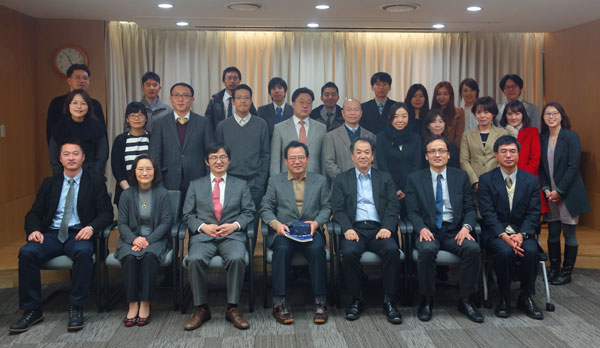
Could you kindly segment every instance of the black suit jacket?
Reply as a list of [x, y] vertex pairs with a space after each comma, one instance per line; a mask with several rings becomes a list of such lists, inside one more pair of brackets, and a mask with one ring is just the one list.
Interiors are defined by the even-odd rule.
[[370, 131], [374, 134], [378, 134], [382, 132], [386, 127], [388, 123], [389, 116], [389, 112], [392, 105], [397, 102], [388, 98], [384, 106], [383, 115], [380, 116], [375, 98], [361, 104], [362, 109], [363, 113], [360, 122], [359, 121], [360, 126]]
[[[381, 222], [381, 227], [392, 231], [392, 236], [396, 236], [398, 220], [400, 209], [396, 193], [395, 185], [391, 177], [388, 173], [380, 171], [375, 168], [371, 168], [371, 176], [373, 195], [375, 206]], [[353, 228], [353, 224], [356, 218], [357, 198], [357, 181], [355, 168], [341, 173], [335, 179], [332, 192], [332, 199], [333, 219], [341, 225], [343, 232]]]
[[[81, 179], [77, 199], [77, 212], [82, 226], [91, 226], [94, 230], [94, 236], [102, 232], [102, 229], [112, 222], [113, 218], [113, 208], [108, 195], [104, 179], [92, 174], [89, 170], [84, 170]], [[52, 177], [48, 177], [44, 179], [31, 208], [25, 217], [25, 231], [27, 236], [35, 231], [45, 232], [51, 224], [53, 220], [57, 210], [64, 179], [63, 173]]]
[[[52, 134], [52, 131], [55, 126], [63, 116], [63, 110], [64, 104], [67, 94], [61, 96], [55, 97], [51, 102], [48, 109], [47, 116], [47, 121], [46, 132], [47, 142], [49, 145]], [[105, 118], [103, 113], [102, 106], [98, 101], [92, 98], [92, 104], [93, 110], [95, 115], [98, 119], [104, 126], [106, 128]]]
[[324, 107], [324, 105], [320, 105], [318, 108], [313, 109], [309, 117], [326, 125], [327, 127], [327, 132], [328, 132], [338, 127], [344, 123], [342, 112], [342, 108], [336, 104], [336, 109], [335, 114], [333, 119], [329, 124], [323, 119], [321, 115], [321, 111]]
[[518, 233], [525, 233], [531, 238], [535, 237], [536, 230], [540, 220], [541, 212], [540, 187], [536, 176], [521, 169], [517, 170], [515, 193], [513, 199], [512, 210], [510, 210], [507, 190], [505, 184], [500, 168], [496, 168], [481, 175], [479, 179], [478, 198], [480, 212], [485, 226], [483, 236], [485, 242], [497, 238], [501, 233], [505, 232], [505, 228], [509, 225]]
[[[277, 118], [275, 109], [272, 102], [271, 103], [260, 106], [258, 110], [258, 116], [264, 119], [268, 126], [269, 136], [269, 140], [273, 139], [272, 138], [274, 129], [274, 125], [277, 124]], [[284, 108], [282, 114], [282, 121], [283, 121], [292, 117], [294, 113], [293, 108], [288, 103], [284, 103]]]
[[[435, 197], [431, 176], [430, 167], [412, 173], [408, 176], [405, 194], [405, 198], [408, 218], [413, 225], [415, 233], [419, 233], [421, 229], [426, 228], [432, 231], [436, 230], [435, 221], [437, 213]], [[453, 213], [452, 223], [448, 226], [448, 230], [454, 230], [467, 223], [474, 228], [477, 216], [473, 198], [472, 190], [468, 176], [463, 170], [457, 168], [447, 167], [446, 172], [449, 198]]]
[[[216, 129], [216, 126], [218, 123], [226, 118], [225, 110], [225, 106], [223, 102], [223, 98], [225, 93], [225, 88], [212, 96], [206, 109], [205, 116], [211, 123], [213, 130]], [[250, 114], [255, 115], [258, 113], [253, 103], [252, 102], [250, 109]]]

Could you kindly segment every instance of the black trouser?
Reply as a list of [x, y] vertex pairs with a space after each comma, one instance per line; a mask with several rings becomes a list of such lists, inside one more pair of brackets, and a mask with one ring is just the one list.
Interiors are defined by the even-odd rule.
[[538, 245], [536, 240], [532, 238], [524, 240], [522, 246], [524, 256], [520, 257], [516, 255], [511, 247], [500, 238], [495, 238], [488, 242], [487, 248], [493, 263], [498, 280], [499, 290], [504, 299], [510, 299], [510, 287], [512, 276], [512, 271], [516, 269], [515, 262], [520, 261], [518, 267], [521, 284], [520, 285], [521, 291], [529, 295], [535, 294], [535, 282], [537, 274], [537, 265]]
[[154, 292], [155, 280], [159, 267], [159, 261], [156, 255], [150, 253], [146, 253], [139, 259], [133, 255], [128, 255], [121, 259], [123, 280], [126, 293], [126, 299], [128, 303], [143, 301], [151, 301]]

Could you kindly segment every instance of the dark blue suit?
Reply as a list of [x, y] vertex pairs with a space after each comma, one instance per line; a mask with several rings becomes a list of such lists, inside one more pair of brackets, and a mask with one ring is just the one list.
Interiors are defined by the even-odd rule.
[[360, 122], [359, 121], [360, 126], [370, 131], [374, 134], [378, 134], [382, 132], [386, 127], [388, 123], [389, 115], [390, 110], [392, 105], [397, 102], [388, 98], [384, 106], [383, 114], [379, 114], [379, 112], [375, 98], [361, 104], [361, 106], [363, 113]]

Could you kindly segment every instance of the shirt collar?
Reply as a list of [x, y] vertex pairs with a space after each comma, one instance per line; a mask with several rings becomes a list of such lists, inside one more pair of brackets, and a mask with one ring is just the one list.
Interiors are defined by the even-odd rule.
[[519, 170], [518, 168], [511, 174], [510, 175], [505, 172], [500, 168], [500, 170], [502, 174], [504, 180], [506, 180], [506, 177], [511, 177], [511, 179], [513, 182], [514, 183], [516, 179], [516, 175], [518, 170]]
[[383, 104], [385, 106], [386, 103], [388, 99], [386, 96], [386, 99], [382, 102], [380, 102], [375, 99], [376, 104], [378, 105]]
[[[295, 125], [298, 125], [301, 120], [295, 115], [293, 115], [293, 118], [292, 116]], [[308, 117], [304, 119], [304, 124], [307, 125], [309, 124], [309, 121], [310, 117]]]
[[[73, 178], [75, 182], [75, 184], [79, 185], [80, 181], [83, 171], [83, 169], [74, 177]], [[63, 172], [63, 176], [65, 181], [72, 179]]]
[[[295, 180], [292, 174], [288, 170], [288, 179], [289, 181], [294, 180]], [[307, 171], [305, 171], [303, 177], [298, 181], [305, 181], [307, 173]]]
[[442, 179], [446, 180], [447, 178], [447, 166], [443, 171], [442, 173], [438, 173], [432, 169], [430, 167], [430, 171], [432, 179], [432, 180], [437, 181], [438, 174], [440, 174], [442, 175]]
[[239, 123], [237, 124], [241, 123], [245, 124], [249, 122], [251, 117], [251, 114], [249, 114], [245, 117], [243, 118], [237, 115], [237, 113], [233, 113], [235, 120]]
[[[360, 175], [362, 175], [362, 174], [356, 167], [355, 170], [355, 174], [358, 181], [360, 179]], [[371, 177], [371, 167], [366, 175], [368, 179], [372, 178]]]
[[[212, 171], [210, 174], [210, 182], [213, 183], [216, 177], [212, 174]], [[226, 173], [220, 178], [222, 178], [224, 183], [226, 183], [227, 179], [227, 173]]]
[[349, 130], [353, 132], [355, 132], [359, 130], [360, 129], [360, 125], [359, 125], [355, 128], [353, 128], [349, 126], [345, 123], [344, 122], [344, 126]]
[[282, 111], [282, 114], [285, 109], [286, 102], [285, 104], [285, 102], [280, 106], [278, 106], [274, 101], [272, 104], [275, 111], [277, 110], [277, 107], [281, 107]]
[[157, 96], [155, 100], [154, 101], [150, 101], [145, 97], [143, 97], [142, 102], [146, 106], [153, 107], [157, 106], [161, 104], [159, 97]]
[[[190, 111], [188, 111], [188, 113], [182, 118], [184, 118], [189, 121], [190, 115]], [[175, 119], [176, 123], [179, 117], [177, 113], [175, 112], [173, 112]]]
[[231, 96], [227, 91], [227, 89], [224, 90], [223, 100], [228, 102], [229, 98], [231, 98]]

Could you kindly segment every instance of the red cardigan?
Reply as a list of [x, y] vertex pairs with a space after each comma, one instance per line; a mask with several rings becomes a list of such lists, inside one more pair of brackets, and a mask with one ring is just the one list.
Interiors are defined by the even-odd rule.
[[[541, 153], [541, 147], [539, 134], [536, 127], [526, 127], [519, 131], [517, 139], [521, 145], [521, 149], [519, 155], [518, 168], [535, 175], [539, 178], [538, 170], [539, 168]], [[549, 211], [549, 208], [542, 192], [541, 195], [542, 213]]]

